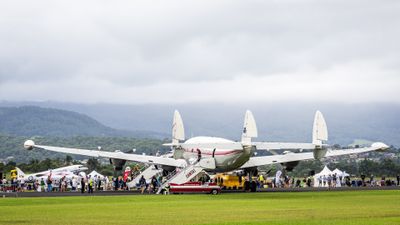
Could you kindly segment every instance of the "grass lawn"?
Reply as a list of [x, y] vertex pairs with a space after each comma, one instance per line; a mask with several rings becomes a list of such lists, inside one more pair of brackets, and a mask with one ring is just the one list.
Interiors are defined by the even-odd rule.
[[400, 190], [382, 190], [379, 191], [313, 192], [291, 193], [252, 193], [209, 195], [151, 195], [111, 196], [65, 197], [37, 198], [6, 198], [0, 199], [0, 224], [93, 224], [97, 225], [108, 224], [138, 224], [142, 225], [151, 224], [298, 224], [311, 225], [330, 224], [334, 225], [341, 224], [400, 224]]

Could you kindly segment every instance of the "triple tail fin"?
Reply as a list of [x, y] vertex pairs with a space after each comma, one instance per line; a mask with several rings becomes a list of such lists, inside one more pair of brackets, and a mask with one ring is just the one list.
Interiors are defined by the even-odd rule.
[[175, 109], [174, 115], [172, 129], [172, 144], [178, 144], [180, 140], [181, 141], [185, 140], [185, 135], [183, 123], [180, 113], [176, 110]]
[[312, 138], [312, 143], [317, 146], [320, 147], [322, 147], [323, 143], [328, 140], [328, 132], [326, 123], [324, 118], [321, 112], [320, 111], [316, 111], [314, 120]]
[[242, 134], [242, 139], [241, 141], [243, 145], [251, 145], [251, 138], [255, 138], [259, 135], [258, 134], [256, 123], [253, 114], [250, 112], [252, 111], [247, 110], [245, 116], [244, 120], [244, 124]]

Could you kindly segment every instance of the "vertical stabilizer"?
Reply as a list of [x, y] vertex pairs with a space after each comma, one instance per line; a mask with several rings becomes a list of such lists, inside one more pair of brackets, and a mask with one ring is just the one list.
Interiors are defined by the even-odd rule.
[[25, 174], [20, 168], [16, 167], [17, 174], [17, 178], [20, 179], [25, 177]]
[[254, 138], [258, 136], [258, 134], [255, 120], [251, 111], [247, 110], [245, 116], [244, 120], [244, 124], [242, 134], [242, 144], [247, 145], [251, 145], [251, 138]]
[[323, 142], [328, 140], [328, 135], [327, 126], [324, 118], [321, 112], [319, 111], [317, 111], [315, 115], [313, 127], [312, 143], [317, 146], [322, 146]]
[[175, 144], [176, 144], [185, 139], [184, 128], [182, 119], [180, 113], [176, 110], [175, 109], [174, 115], [172, 129], [172, 143]]

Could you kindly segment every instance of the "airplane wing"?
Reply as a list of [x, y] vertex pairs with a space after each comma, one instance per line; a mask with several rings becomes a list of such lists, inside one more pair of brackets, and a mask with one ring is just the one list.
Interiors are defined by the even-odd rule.
[[[315, 149], [316, 145], [315, 145], [311, 143], [296, 143], [274, 142], [251, 142], [251, 145], [255, 146], [258, 150], [279, 150], [302, 149]], [[186, 149], [197, 148], [209, 148], [214, 149], [212, 148], [223, 149], [239, 149], [243, 148], [243, 144], [240, 142], [233, 142], [231, 143], [172, 143], [162, 144], [165, 146], [178, 146]]]
[[30, 145], [24, 144], [27, 149], [37, 148], [56, 152], [73, 154], [89, 156], [94, 157], [99, 157], [125, 160], [138, 162], [145, 163], [162, 165], [178, 167], [182, 167], [182, 161], [171, 158], [168, 158], [153, 156], [134, 154], [119, 152], [110, 152], [104, 151], [92, 150], [73, 148], [60, 147], [40, 145], [36, 145], [32, 142], [28, 143]]
[[186, 149], [198, 149], [196, 148], [205, 149], [215, 149], [213, 148], [222, 149], [241, 149], [244, 147], [243, 146], [240, 142], [224, 143], [217, 143], [219, 142], [214, 143], [210, 142], [211, 143], [167, 143], [162, 145], [166, 146], [170, 146], [179, 147]]
[[[278, 163], [283, 163], [295, 161], [309, 160], [314, 159], [313, 152], [297, 153], [291, 153], [279, 155], [252, 157], [240, 168], [245, 168], [254, 167]], [[374, 143], [369, 147], [349, 149], [337, 150], [328, 150], [324, 157], [330, 157], [344, 155], [356, 154], [360, 153], [386, 149], [389, 147], [383, 143]]]
[[315, 145], [311, 143], [295, 143], [275, 142], [252, 142], [252, 146], [253, 144], [255, 146], [257, 150], [280, 150], [299, 149], [315, 149]]

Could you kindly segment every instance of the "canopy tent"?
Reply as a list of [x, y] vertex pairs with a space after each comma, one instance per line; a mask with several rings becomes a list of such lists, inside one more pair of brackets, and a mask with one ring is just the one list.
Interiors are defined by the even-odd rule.
[[319, 180], [323, 180], [323, 177], [328, 177], [328, 176], [333, 174], [331, 170], [326, 166], [322, 169], [322, 171], [314, 175], [314, 187], [326, 187], [328, 186], [326, 182], [325, 181], [325, 186], [323, 181], [322, 184], [320, 184]]
[[93, 178], [96, 176], [100, 178], [100, 179], [104, 179], [105, 177], [105, 176], [101, 174], [94, 170], [92, 172], [88, 174], [89, 177], [89, 175]]
[[321, 172], [317, 174], [314, 175], [317, 176], [325, 176], [323, 175], [328, 176], [333, 174], [333, 173], [326, 165]]
[[339, 177], [344, 177], [349, 176], [349, 174], [336, 168], [336, 169], [331, 172], [338, 174], [336, 175]]
[[314, 187], [326, 187], [328, 186], [328, 182], [322, 182], [322, 184], [321, 186], [319, 182], [320, 180], [324, 181], [324, 179], [328, 178], [329, 175], [333, 177], [336, 173], [336, 187], [340, 187], [342, 182], [343, 182], [344, 177], [349, 176], [349, 174], [336, 168], [336, 169], [332, 171], [326, 166], [325, 166], [321, 172], [314, 175]]
[[332, 171], [332, 172], [337, 174], [338, 176], [342, 174], [343, 172], [337, 168], [336, 169]]

